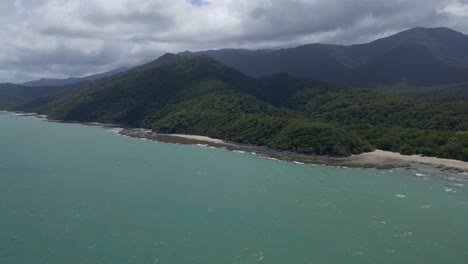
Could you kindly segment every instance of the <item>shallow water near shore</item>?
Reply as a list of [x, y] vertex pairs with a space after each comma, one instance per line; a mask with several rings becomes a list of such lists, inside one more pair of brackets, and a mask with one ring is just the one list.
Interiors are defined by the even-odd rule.
[[264, 159], [250, 155], [217, 149], [151, 142], [118, 136], [108, 128], [90, 127], [74, 124], [47, 123], [32, 117], [17, 117], [0, 112], [0, 263], [183, 263], [275, 263], [465, 263], [468, 258], [468, 184], [457, 174], [421, 166], [411, 169], [378, 170], [368, 169], [351, 169], [297, 164]]

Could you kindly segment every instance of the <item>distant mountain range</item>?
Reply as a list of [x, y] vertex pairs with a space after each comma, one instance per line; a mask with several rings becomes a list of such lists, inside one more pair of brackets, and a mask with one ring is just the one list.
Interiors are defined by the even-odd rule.
[[19, 104], [23, 104], [27, 102], [38, 98], [51, 96], [66, 92], [73, 89], [77, 89], [86, 83], [90, 82], [115, 75], [129, 70], [131, 68], [123, 67], [102, 73], [78, 78], [54, 79], [49, 79], [43, 78], [39, 80], [27, 82], [20, 84], [0, 83], [0, 109], [7, 109]]
[[131, 68], [127, 67], [122, 67], [110, 71], [98, 74], [77, 78], [72, 77], [64, 79], [52, 79], [42, 78], [38, 80], [22, 83], [19, 85], [32, 87], [49, 86], [68, 86], [96, 80], [123, 72], [127, 71]]
[[337, 86], [282, 74], [259, 78], [248, 76], [207, 56], [189, 57], [167, 54], [156, 61], [133, 69], [127, 72], [95, 81], [61, 95], [32, 101], [15, 109], [46, 114], [55, 119], [72, 121], [114, 123], [128, 126], [149, 128], [160, 133], [176, 133], [204, 135], [236, 142], [267, 146], [271, 148], [310, 154], [341, 156], [365, 152], [376, 148], [401, 152], [407, 154], [421, 153], [426, 155], [468, 160], [468, 103], [454, 103], [446, 104], [425, 102], [382, 94], [372, 90]]
[[385, 85], [394, 85], [401, 82], [421, 86], [428, 86], [468, 82], [468, 36], [447, 28], [415, 28], [404, 32], [366, 44], [346, 46], [338, 45], [314, 44], [306, 45], [294, 48], [277, 50], [251, 50], [233, 49], [213, 50], [198, 52], [184, 52], [179, 54], [185, 56], [192, 56], [207, 55], [248, 75], [255, 76], [266, 76], [280, 72], [334, 84], [370, 87]]
[[6, 83], [4, 84], [0, 84], [0, 110], [7, 109], [19, 104], [23, 104], [29, 101], [42, 97], [55, 95], [67, 90], [62, 87], [47, 86], [41, 87], [30, 87], [12, 84], [10, 83]]

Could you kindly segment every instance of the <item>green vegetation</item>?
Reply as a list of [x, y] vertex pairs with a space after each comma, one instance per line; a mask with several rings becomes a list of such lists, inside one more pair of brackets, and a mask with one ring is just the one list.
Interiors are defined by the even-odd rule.
[[[419, 154], [464, 160], [468, 160], [466, 154], [468, 146], [467, 141], [462, 139], [468, 129], [468, 104], [463, 102], [449, 103], [436, 103], [419, 101], [412, 99], [387, 95], [366, 89], [354, 88], [345, 88], [304, 81], [300, 82], [296, 78], [295, 85], [293, 80], [288, 82], [294, 84], [287, 89], [282, 89], [276, 100], [268, 100], [274, 105], [287, 107], [298, 112], [305, 113], [308, 118], [332, 124], [367, 140], [375, 148], [408, 154]], [[288, 83], [287, 79], [293, 79], [285, 74], [262, 79], [268, 83]], [[271, 94], [268, 90], [262, 90], [265, 92], [257, 94], [260, 98], [268, 99]]]
[[385, 93], [390, 94], [401, 96], [408, 97], [421, 100], [437, 102], [454, 102], [461, 101], [468, 102], [468, 83], [453, 84], [437, 86], [417, 86], [411, 85], [405, 82], [400, 83], [395, 85], [389, 86], [384, 86], [376, 87], [377, 90]]
[[31, 102], [16, 109], [45, 113], [56, 119], [83, 121], [112, 122], [130, 126], [150, 128], [158, 132], [196, 134], [225, 139], [235, 142], [267, 146], [276, 149], [311, 154], [342, 156], [370, 151], [375, 148], [401, 152], [405, 154], [418, 154], [468, 160], [468, 103], [433, 103], [382, 94], [371, 90], [334, 86], [280, 74], [264, 78], [249, 77], [207, 57], [184, 58], [163, 56], [164, 62], [156, 61], [120, 75], [91, 83], [65, 95]]

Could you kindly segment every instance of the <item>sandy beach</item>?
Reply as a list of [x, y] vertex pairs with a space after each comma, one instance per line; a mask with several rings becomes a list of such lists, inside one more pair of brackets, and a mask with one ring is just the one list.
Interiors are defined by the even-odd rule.
[[413, 155], [409, 156], [387, 151], [377, 150], [373, 152], [365, 153], [358, 155], [353, 156], [349, 159], [353, 162], [364, 164], [399, 163], [417, 163], [431, 165], [435, 166], [440, 167], [452, 168], [468, 172], [468, 162], [461, 161], [457, 160], [446, 159], [433, 157], [425, 157], [418, 155]]
[[193, 140], [205, 142], [209, 143], [220, 144], [224, 144], [227, 143], [223, 141], [223, 140], [211, 138], [210, 137], [194, 135], [175, 134], [170, 134], [170, 136], [183, 138]]

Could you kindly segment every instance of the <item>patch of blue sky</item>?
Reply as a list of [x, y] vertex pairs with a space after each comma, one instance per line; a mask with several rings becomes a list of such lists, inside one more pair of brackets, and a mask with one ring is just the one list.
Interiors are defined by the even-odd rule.
[[209, 3], [208, 1], [200, 0], [188, 0], [191, 4], [197, 6], [201, 6], [208, 5]]

